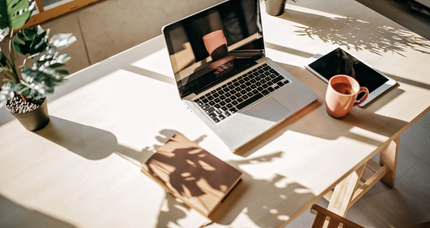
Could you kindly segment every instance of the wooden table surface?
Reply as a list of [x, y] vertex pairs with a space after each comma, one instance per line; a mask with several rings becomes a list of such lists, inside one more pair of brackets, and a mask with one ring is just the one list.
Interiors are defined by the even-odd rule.
[[[141, 164], [175, 132], [180, 132], [206, 149], [243, 172], [243, 179], [212, 217], [214, 223], [208, 227], [282, 227], [290, 222], [352, 172], [362, 165], [424, 114], [430, 108], [430, 42], [360, 4], [352, 0], [300, 0], [298, 4], [287, 4], [287, 11], [280, 17], [267, 16], [262, 5], [263, 28], [268, 56], [278, 63], [319, 95], [319, 100], [284, 122], [237, 153], [233, 153], [199, 120], [182, 104], [177, 93], [164, 42], [160, 36], [72, 75], [68, 83], [58, 88], [56, 94], [49, 98], [48, 104], [51, 120], [47, 127], [35, 133], [27, 131], [15, 119], [0, 126], [0, 227], [197, 227], [210, 221], [179, 202], [140, 171]], [[303, 67], [301, 63], [308, 58], [331, 48], [334, 44], [340, 45], [369, 64], [398, 81], [399, 85], [365, 108], [354, 108], [344, 119], [333, 119], [326, 114], [324, 104], [325, 83]]]

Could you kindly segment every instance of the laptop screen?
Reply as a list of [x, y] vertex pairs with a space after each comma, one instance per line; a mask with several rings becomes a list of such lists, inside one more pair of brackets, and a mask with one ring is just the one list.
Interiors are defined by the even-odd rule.
[[230, 0], [222, 3], [168, 25], [163, 28], [163, 32], [165, 39], [175, 77], [181, 98], [193, 93], [197, 94], [212, 86], [225, 80], [255, 63], [255, 60], [264, 56], [264, 46], [258, 0]]

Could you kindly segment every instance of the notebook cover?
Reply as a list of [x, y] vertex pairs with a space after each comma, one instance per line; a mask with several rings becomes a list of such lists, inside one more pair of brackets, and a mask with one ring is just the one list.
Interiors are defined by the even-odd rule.
[[143, 164], [142, 171], [162, 186], [169, 192], [181, 200], [187, 205], [207, 217], [214, 211], [224, 198], [240, 180], [242, 174], [240, 171], [219, 159], [190, 140], [180, 133], [176, 133], [153, 155]]

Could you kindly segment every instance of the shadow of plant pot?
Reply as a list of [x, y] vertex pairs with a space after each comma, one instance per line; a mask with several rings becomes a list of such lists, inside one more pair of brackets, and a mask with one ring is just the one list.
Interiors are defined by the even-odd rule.
[[266, 0], [266, 13], [270, 14], [268, 15], [277, 16], [281, 15], [284, 13], [287, 0]]
[[27, 130], [32, 131], [36, 131], [44, 128], [49, 122], [50, 121], [49, 116], [47, 105], [47, 99], [45, 98], [43, 102], [40, 106], [40, 107], [35, 110], [25, 113], [15, 113], [11, 112], [11, 113]]

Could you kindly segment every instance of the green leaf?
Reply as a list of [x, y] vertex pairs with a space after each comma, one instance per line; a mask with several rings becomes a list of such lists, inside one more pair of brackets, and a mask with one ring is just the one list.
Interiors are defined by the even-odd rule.
[[68, 70], [60, 69], [54, 69], [65, 65], [57, 61], [62, 61], [63, 57], [59, 58], [62, 56], [67, 56], [66, 54], [58, 55], [58, 51], [53, 54], [50, 54], [41, 56], [42, 60], [38, 61], [33, 64], [33, 68], [26, 68], [22, 70], [22, 77], [25, 82], [21, 82], [25, 86], [24, 90], [29, 91], [29, 95], [26, 97], [32, 97], [35, 99], [46, 97], [48, 95], [53, 93], [56, 86], [66, 81], [67, 80], [63, 78], [69, 74]]
[[56, 52], [54, 54], [50, 54], [52, 53], [51, 50], [49, 51], [40, 57], [40, 59], [33, 64], [33, 69], [35, 69], [44, 70], [40, 67], [48, 68], [52, 69], [60, 67], [65, 65], [64, 63], [71, 59], [68, 55], [64, 53], [60, 55], [57, 55], [60, 53]]
[[0, 107], [1, 107], [5, 106], [8, 100], [8, 98], [4, 95], [0, 93]]
[[31, 12], [35, 6], [30, 4], [29, 0], [0, 0], [0, 29], [5, 29], [3, 28], [9, 27], [14, 29], [18, 29], [24, 26], [31, 17]]
[[7, 36], [9, 35], [10, 29], [7, 27], [3, 29], [0, 29], [0, 42]]
[[0, 107], [4, 106], [6, 104], [7, 100], [12, 99], [14, 96], [15, 86], [16, 85], [10, 82], [6, 82], [0, 89]]
[[57, 70], [55, 71], [58, 77], [59, 76], [62, 78], [68, 75], [70, 73], [66, 70], [62, 69], [63, 70]]
[[59, 63], [63, 63], [63, 64], [71, 59], [72, 58], [68, 56], [68, 55], [64, 53], [59, 56], [55, 58], [55, 62]]
[[[66, 81], [65, 77], [70, 73], [67, 70], [61, 69], [70, 58], [66, 53], [60, 54], [57, 50], [65, 48], [77, 40], [72, 34], [55, 34], [50, 40], [48, 39], [49, 29], [45, 31], [39, 26], [35, 27], [27, 28], [16, 33], [15, 37], [12, 41], [16, 52], [27, 57], [25, 58], [27, 59], [31, 58], [36, 60], [31, 67], [27, 64], [20, 66], [21, 72], [21, 78], [20, 82], [15, 84], [15, 93], [23, 94], [28, 98], [39, 99], [53, 93], [56, 86]], [[0, 55], [0, 62], [2, 58]]]
[[49, 47], [51, 48], [55, 48], [56, 50], [60, 50], [66, 48], [70, 45], [76, 41], [76, 37], [74, 36], [70, 33], [66, 34], [55, 34], [51, 39], [49, 43]]
[[7, 61], [5, 55], [4, 56], [3, 51], [2, 53], [0, 48], [0, 66], [3, 67], [7, 66]]
[[65, 66], [65, 64], [59, 63], [56, 63], [52, 64], [48, 67], [51, 68], [52, 68], [52, 69], [60, 67]]
[[18, 54], [22, 56], [28, 54], [32, 56], [38, 56], [38, 54], [46, 50], [48, 43], [48, 38], [49, 28], [47, 31], [43, 30], [39, 25], [37, 27], [33, 27], [24, 29], [18, 32], [13, 40], [13, 44]]
[[9, 26], [8, 16], [6, 0], [0, 0], [0, 29], [8, 28]]

